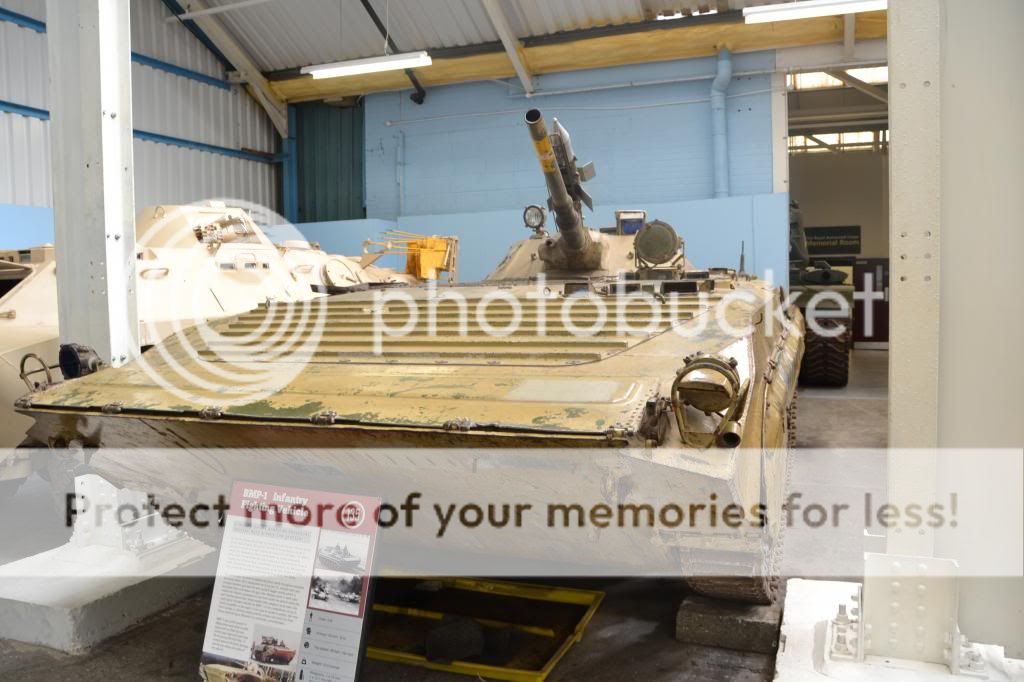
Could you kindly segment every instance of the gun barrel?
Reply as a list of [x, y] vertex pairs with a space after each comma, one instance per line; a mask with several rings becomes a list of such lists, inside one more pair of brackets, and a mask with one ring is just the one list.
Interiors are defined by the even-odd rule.
[[555, 215], [555, 221], [565, 247], [572, 251], [581, 251], [589, 247], [591, 239], [588, 231], [583, 225], [580, 214], [568, 192], [547, 132], [543, 116], [538, 109], [530, 109], [525, 117], [544, 176], [551, 201], [551, 207]]

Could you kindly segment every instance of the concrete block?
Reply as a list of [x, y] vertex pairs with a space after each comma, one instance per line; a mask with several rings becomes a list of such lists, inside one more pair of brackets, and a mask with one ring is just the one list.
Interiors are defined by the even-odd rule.
[[676, 639], [683, 643], [760, 653], [772, 653], [777, 649], [782, 615], [782, 601], [770, 606], [744, 604], [692, 595], [683, 599], [676, 616]]
[[[206, 566], [196, 563], [213, 549], [189, 538], [185, 543], [174, 543], [163, 562], [153, 562], [158, 557], [147, 557], [145, 570], [134, 570], [143, 566], [126, 565], [124, 552], [109, 547], [65, 545], [0, 567], [0, 638], [47, 646], [70, 653], [79, 653], [159, 612], [210, 585], [215, 565]], [[176, 574], [174, 569], [189, 563], [187, 572]]]

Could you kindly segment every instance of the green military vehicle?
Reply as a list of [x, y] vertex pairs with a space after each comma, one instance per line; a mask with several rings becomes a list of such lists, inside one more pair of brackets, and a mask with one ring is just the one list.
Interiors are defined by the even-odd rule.
[[848, 383], [849, 365], [852, 346], [853, 305], [854, 285], [846, 283], [852, 275], [848, 266], [835, 265], [823, 259], [812, 259], [809, 254], [801, 211], [796, 201], [790, 201], [790, 295], [806, 319], [805, 349], [799, 377], [800, 385], [842, 387]]

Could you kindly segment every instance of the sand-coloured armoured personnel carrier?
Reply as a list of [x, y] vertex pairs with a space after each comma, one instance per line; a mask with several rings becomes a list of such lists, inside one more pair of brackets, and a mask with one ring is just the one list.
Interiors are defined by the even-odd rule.
[[[578, 164], [568, 132], [555, 120], [550, 135], [539, 111], [530, 110], [525, 119], [549, 192], [548, 206], [527, 206], [523, 219], [534, 235], [517, 242], [486, 280], [472, 284], [351, 291], [324, 299], [318, 324], [291, 343], [309, 343], [291, 356], [254, 352], [264, 340], [279, 351], [275, 336], [294, 331], [296, 306], [276, 303], [211, 323], [214, 334], [174, 335], [125, 367], [101, 370], [25, 396], [18, 409], [36, 420], [31, 433], [59, 453], [68, 446], [189, 448], [205, 446], [253, 448], [244, 454], [213, 453], [191, 463], [147, 452], [120, 461], [100, 454], [88, 461], [91, 469], [119, 485], [150, 491], [224, 490], [237, 478], [322, 484], [328, 471], [341, 472], [351, 487], [361, 467], [403, 469], [418, 486], [431, 477], [463, 482], [468, 490], [490, 473], [505, 476], [502, 493], [524, 495], [548, 488], [563, 493], [578, 485], [588, 469], [620, 458], [597, 476], [605, 500], [631, 500], [640, 469], [677, 500], [709, 498], [719, 504], [766, 509], [766, 521], [758, 527], [632, 531], [626, 538], [631, 547], [550, 544], [542, 552], [552, 560], [629, 560], [638, 550], [659, 552], [703, 594], [755, 602], [771, 601], [774, 591], [792, 424], [789, 417], [803, 346], [803, 322], [796, 309], [778, 310], [783, 293], [760, 279], [728, 268], [696, 269], [684, 255], [684, 243], [672, 227], [639, 211], [619, 211], [616, 225], [594, 230], [583, 224], [583, 207], [591, 202], [582, 185], [594, 167]], [[239, 393], [239, 385], [188, 384], [179, 368], [206, 380], [233, 366], [241, 379], [252, 373], [282, 377], [280, 385], [251, 399]], [[278, 455], [269, 448], [353, 448], [350, 454]], [[441, 455], [373, 455], [380, 448], [447, 448]], [[501, 539], [477, 551], [517, 553], [525, 549]], [[485, 448], [516, 449], [498, 462]], [[512, 490], [515, 473], [529, 474], [525, 488]], [[550, 211], [555, 229], [545, 226]], [[231, 341], [245, 335], [246, 346]]]
[[[274, 244], [246, 209], [217, 202], [199, 204], [155, 206], [142, 209], [136, 219], [139, 343], [143, 349], [199, 321], [242, 313], [268, 301], [297, 303], [318, 298], [330, 292], [385, 283], [410, 284], [424, 281], [415, 275], [361, 262], [362, 258], [326, 253], [317, 245], [297, 238]], [[59, 381], [56, 261], [52, 244], [0, 252], [0, 448], [14, 448], [23, 442], [32, 420], [13, 412], [13, 402], [27, 391]], [[32, 469], [26, 457], [0, 455], [0, 501], [13, 494]], [[432, 243], [458, 243], [451, 237], [434, 237]]]

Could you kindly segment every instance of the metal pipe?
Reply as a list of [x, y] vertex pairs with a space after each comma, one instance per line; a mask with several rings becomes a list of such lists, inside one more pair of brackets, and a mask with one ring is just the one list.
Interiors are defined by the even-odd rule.
[[[716, 76], [705, 74], [692, 75], [651, 80], [631, 81], [555, 90], [534, 90], [529, 97], [538, 97], [585, 93], [609, 90], [673, 84], [685, 83], [706, 80], [712, 80]], [[743, 77], [775, 74], [774, 69], [761, 69], [733, 73], [733, 77]], [[511, 93], [508, 97], [521, 98], [527, 97], [525, 93]], [[505, 81], [501, 81], [502, 85], [507, 85]]]
[[551, 208], [555, 215], [555, 221], [565, 247], [571, 251], [581, 251], [587, 249], [591, 243], [589, 231], [584, 228], [580, 214], [567, 190], [548, 135], [542, 114], [538, 109], [530, 109], [525, 117], [544, 176], [551, 202]]
[[728, 148], [726, 116], [726, 92], [732, 77], [731, 53], [727, 48], [721, 48], [718, 55], [717, 72], [711, 86], [711, 96], [714, 180], [714, 198], [728, 197], [730, 192], [729, 185]]
[[396, 147], [396, 180], [398, 192], [398, 210], [397, 215], [401, 216], [405, 214], [405, 138], [404, 131], [399, 130], [397, 138], [398, 140]]
[[[701, 97], [692, 99], [658, 102], [633, 105], [596, 106], [560, 106], [559, 110], [563, 112], [578, 111], [606, 112], [617, 111], [634, 111], [696, 104], [709, 102], [711, 97]], [[384, 125], [388, 127], [431, 122], [435, 121], [517, 114], [521, 113], [521, 109], [510, 109], [462, 113], [404, 119], [390, 119], [384, 121]], [[746, 91], [727, 96], [727, 99], [755, 96], [775, 92], [771, 88]]]

